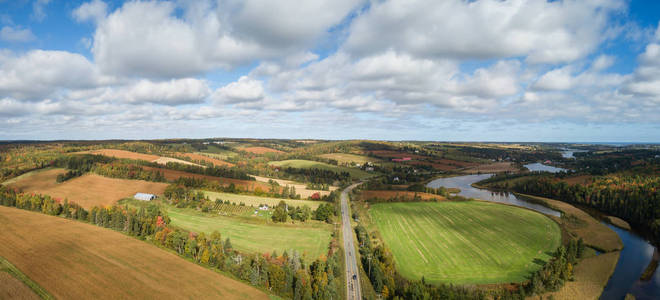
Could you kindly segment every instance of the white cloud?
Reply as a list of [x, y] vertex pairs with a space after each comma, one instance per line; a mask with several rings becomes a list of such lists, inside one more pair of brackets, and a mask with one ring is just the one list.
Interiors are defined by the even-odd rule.
[[131, 86], [120, 91], [117, 96], [122, 98], [126, 101], [137, 104], [147, 102], [169, 105], [190, 104], [203, 102], [210, 94], [210, 90], [205, 81], [191, 78], [180, 79], [161, 82], [153, 82], [149, 80], [141, 80]]
[[0, 31], [0, 40], [11, 42], [28, 42], [34, 40], [35, 38], [34, 34], [32, 33], [30, 29], [18, 27], [4, 26]]
[[33, 3], [33, 9], [32, 18], [33, 18], [38, 21], [43, 21], [46, 17], [45, 7], [52, 1], [50, 0], [35, 0]]
[[222, 87], [215, 91], [212, 97], [216, 102], [223, 103], [230, 103], [228, 104], [237, 103], [252, 102], [262, 100], [264, 96], [263, 82], [250, 78], [246, 76], [242, 76], [239, 80]]
[[353, 22], [345, 48], [352, 53], [366, 55], [390, 49], [420, 57], [432, 58], [443, 57], [477, 59], [495, 58], [524, 57], [530, 63], [550, 63], [569, 62], [584, 57], [593, 51], [607, 36], [605, 32], [609, 14], [624, 7], [625, 2], [617, 0], [595, 0], [591, 1], [573, 0], [548, 2], [544, 0], [530, 1], [497, 1], [493, 0], [471, 1], [449, 0], [445, 1], [401, 0], [372, 2], [370, 9]]
[[183, 3], [183, 16], [177, 16], [175, 2], [128, 2], [99, 22], [94, 37], [93, 53], [96, 61], [105, 72], [127, 76], [170, 77], [181, 77], [193, 75], [220, 68], [228, 69], [260, 59], [275, 59], [294, 53], [300, 53], [315, 42], [329, 27], [341, 21], [354, 5], [353, 1], [288, 1], [284, 2], [260, 1], [219, 1], [217, 6], [205, 1]]
[[101, 77], [96, 67], [82, 55], [61, 51], [32, 50], [23, 55], [17, 56], [9, 52], [0, 53], [0, 98], [9, 96], [21, 99], [40, 100], [61, 89], [76, 89], [93, 87], [109, 79]]
[[101, 21], [106, 17], [107, 13], [107, 4], [101, 0], [92, 0], [94, 1], [84, 3], [72, 12], [73, 17], [79, 22], [93, 21], [97, 23]]

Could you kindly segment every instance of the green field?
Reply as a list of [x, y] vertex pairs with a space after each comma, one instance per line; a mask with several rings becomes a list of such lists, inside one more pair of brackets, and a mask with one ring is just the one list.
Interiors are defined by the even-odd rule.
[[242, 202], [247, 206], [252, 206], [256, 207], [262, 204], [266, 204], [270, 206], [276, 206], [280, 201], [284, 201], [290, 206], [294, 206], [294, 207], [307, 205], [314, 211], [320, 204], [325, 203], [321, 201], [301, 200], [284, 199], [267, 197], [263, 197], [248, 195], [244, 195], [228, 193], [214, 192], [206, 191], [202, 191], [210, 200], [215, 201], [216, 199], [220, 199], [223, 201], [227, 200], [238, 205]]
[[345, 153], [331, 153], [319, 155], [319, 157], [336, 160], [340, 163], [356, 163], [363, 164], [367, 162], [378, 162], [381, 160], [376, 158], [360, 155]]
[[216, 230], [221, 233], [223, 238], [229, 238], [234, 248], [241, 251], [253, 253], [270, 253], [274, 250], [281, 254], [286, 250], [291, 254], [291, 248], [306, 256], [307, 262], [326, 254], [331, 238], [332, 229], [331, 225], [316, 222], [312, 224], [298, 225], [267, 224], [259, 219], [250, 220], [243, 218], [216, 216], [206, 213], [202, 213], [192, 209], [183, 209], [168, 207], [168, 214], [173, 225], [196, 232], [204, 232], [209, 234]]
[[554, 251], [560, 244], [561, 234], [559, 227], [554, 221], [538, 213], [525, 209], [499, 204], [477, 201], [463, 202], [415, 203], [382, 203], [373, 205], [369, 211], [370, 216], [393, 254], [397, 268], [402, 275], [411, 279], [424, 279], [429, 283], [478, 284], [518, 282], [526, 280], [531, 272], [541, 268], [540, 260], [547, 261], [550, 252]]
[[305, 169], [319, 169], [328, 170], [339, 173], [342, 172], [348, 172], [351, 177], [358, 178], [363, 178], [375, 175], [356, 168], [352, 168], [346, 167], [336, 166], [320, 162], [313, 161], [307, 160], [285, 160], [283, 161], [275, 161], [269, 162], [269, 165], [277, 166], [282, 167], [287, 167]]

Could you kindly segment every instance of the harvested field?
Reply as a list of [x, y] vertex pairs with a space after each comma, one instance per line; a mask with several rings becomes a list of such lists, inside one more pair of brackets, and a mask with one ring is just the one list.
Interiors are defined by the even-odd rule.
[[428, 283], [485, 284], [519, 282], [526, 280], [530, 274], [543, 266], [536, 260], [546, 261], [551, 257], [547, 254], [555, 250], [561, 244], [561, 231], [556, 223], [543, 215], [533, 211], [512, 206], [480, 201], [469, 201], [448, 202], [382, 203], [371, 205], [369, 212], [385, 243], [391, 249], [398, 271], [407, 278], [418, 280], [424, 277]]
[[154, 155], [140, 153], [129, 151], [113, 149], [99, 149], [101, 150], [85, 151], [76, 153], [83, 154], [96, 154], [123, 159], [143, 160], [151, 162], [155, 162], [159, 164], [167, 164], [167, 162], [172, 162], [190, 165], [200, 165], [186, 161], [174, 158], [165, 157]]
[[341, 164], [348, 164], [352, 163], [363, 164], [367, 162], [378, 162], [381, 160], [376, 158], [360, 155], [345, 153], [330, 153], [328, 154], [323, 154], [318, 156], [327, 159], [333, 159], [337, 161]]
[[386, 200], [394, 199], [412, 201], [415, 196], [422, 198], [420, 199], [425, 201], [432, 200], [440, 200], [438, 201], [446, 200], [446, 198], [440, 195], [438, 195], [427, 193], [409, 191], [391, 190], [367, 190], [362, 192], [361, 197], [365, 200], [369, 200], [375, 198]]
[[[564, 286], [559, 291], [542, 295], [544, 299], [551, 296], [558, 300], [563, 299], [569, 300], [578, 299], [598, 299], [608, 281], [616, 266], [620, 254], [618, 251], [603, 254], [581, 260], [574, 268], [574, 276], [575, 280], [565, 282]], [[528, 297], [528, 299], [536, 299], [536, 297]]]
[[86, 174], [80, 177], [71, 179], [62, 183], [56, 183], [56, 175], [65, 171], [61, 169], [51, 169], [51, 170], [40, 172], [32, 176], [25, 177], [7, 185], [9, 187], [18, 189], [22, 191], [48, 195], [56, 199], [62, 200], [67, 199], [71, 202], [75, 202], [83, 207], [88, 208], [95, 206], [104, 206], [111, 205], [123, 198], [132, 197], [136, 192], [150, 193], [158, 195], [162, 195], [167, 185], [166, 183], [152, 182], [140, 180], [136, 180], [118, 179], [105, 177], [94, 174]]
[[585, 212], [567, 203], [561, 201], [540, 197], [521, 194], [524, 196], [540, 202], [544, 202], [548, 206], [564, 213], [563, 217], [557, 219], [572, 235], [583, 238], [584, 242], [588, 245], [602, 251], [608, 252], [622, 249], [623, 245], [621, 240], [615, 232]]
[[311, 209], [315, 210], [321, 204], [326, 202], [318, 201], [304, 200], [284, 199], [268, 197], [261, 197], [257, 196], [226, 193], [215, 192], [207, 191], [202, 192], [207, 196], [213, 201], [220, 199], [224, 201], [228, 200], [233, 203], [240, 204], [241, 202], [248, 206], [252, 206], [256, 207], [262, 204], [266, 204], [272, 207], [277, 205], [281, 201], [283, 201], [289, 205], [294, 207], [299, 206], [301, 207], [305, 205], [309, 206]]
[[295, 159], [291, 160], [277, 161], [272, 161], [267, 164], [280, 167], [286, 168], [288, 167], [292, 168], [309, 169], [319, 169], [332, 171], [336, 173], [347, 172], [349, 173], [351, 177], [358, 178], [363, 178], [372, 176], [373, 174], [366, 172], [356, 168], [345, 167], [332, 165], [320, 162], [313, 161], [307, 160], [300, 160]]
[[329, 186], [329, 191], [315, 190], [311, 189], [307, 189], [307, 185], [302, 183], [286, 180], [270, 178], [252, 175], [257, 181], [268, 183], [270, 179], [275, 181], [282, 187], [288, 186], [292, 186], [296, 188], [296, 193], [301, 195], [301, 198], [306, 199], [314, 194], [318, 192], [322, 196], [329, 195], [331, 191], [338, 189], [334, 186]]
[[238, 149], [247, 152], [256, 154], [275, 153], [285, 153], [285, 152], [271, 148], [265, 147], [247, 147], [246, 148], [242, 148]]
[[48, 168], [33, 171], [26, 173], [2, 183], [4, 185], [20, 191], [34, 191], [39, 189], [46, 190], [53, 189], [60, 185], [56, 181], [57, 175], [66, 173], [66, 169], [56, 168]]
[[197, 298], [236, 299], [269, 299], [266, 294], [250, 286], [219, 274], [144, 242], [111, 230], [80, 222], [18, 209], [0, 206], [0, 255], [4, 257], [29, 277], [57, 298], [64, 299], [137, 299], [163, 298], [168, 299]]
[[26, 285], [22, 282], [12, 276], [8, 273], [0, 271], [0, 299], [32, 299], [37, 300], [42, 298], [37, 295]]
[[519, 170], [513, 163], [509, 162], [495, 162], [497, 163], [484, 164], [471, 167], [462, 170], [462, 173], [470, 174], [479, 173], [490, 173], [511, 172], [515, 172]]
[[219, 216], [200, 212], [190, 209], [181, 209], [170, 207], [168, 213], [173, 225], [197, 232], [204, 232], [209, 234], [216, 230], [221, 233], [223, 238], [230, 238], [232, 246], [241, 251], [252, 253], [270, 253], [274, 250], [281, 254], [285, 251], [291, 252], [292, 248], [305, 255], [306, 261], [310, 261], [327, 254], [332, 232], [332, 226], [328, 224], [315, 223], [313, 227], [311, 224], [267, 224], [264, 220]]
[[206, 162], [211, 163], [215, 166], [220, 167], [232, 167], [235, 165], [234, 164], [224, 161], [207, 156], [199, 154], [191, 153], [180, 153], [180, 152], [175, 154], [187, 157], [195, 161], [202, 161]]
[[268, 191], [270, 187], [268, 184], [259, 181], [243, 180], [231, 178], [219, 177], [205, 175], [185, 172], [176, 170], [157, 168], [149, 167], [143, 167], [145, 170], [158, 171], [162, 173], [165, 178], [169, 181], [173, 181], [181, 177], [192, 178], [206, 179], [210, 181], [215, 181], [227, 186], [233, 183], [237, 188], [248, 191], [253, 191], [258, 188], [264, 191]]

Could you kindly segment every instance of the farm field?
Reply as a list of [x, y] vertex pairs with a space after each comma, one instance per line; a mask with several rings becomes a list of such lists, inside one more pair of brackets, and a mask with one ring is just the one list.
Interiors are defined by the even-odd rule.
[[224, 201], [228, 200], [229, 201], [238, 204], [242, 202], [247, 206], [251, 206], [251, 205], [256, 207], [261, 204], [266, 204], [270, 206], [275, 206], [281, 201], [285, 201], [288, 205], [293, 206], [299, 206], [308, 205], [312, 210], [316, 209], [319, 205], [326, 202], [319, 201], [303, 200], [284, 199], [268, 197], [261, 197], [257, 196], [226, 193], [206, 191], [201, 191], [213, 201], [220, 199]]
[[180, 153], [175, 153], [179, 156], [184, 156], [189, 158], [195, 161], [202, 161], [206, 162], [211, 163], [215, 166], [220, 167], [232, 167], [235, 165], [234, 164], [218, 159], [213, 158], [208, 156], [194, 153], [184, 153], [178, 152]]
[[292, 186], [296, 188], [296, 193], [301, 195], [301, 198], [306, 199], [311, 196], [315, 193], [319, 193], [319, 195], [324, 196], [329, 194], [338, 188], [334, 186], [330, 186], [328, 191], [316, 190], [311, 189], [307, 189], [307, 185], [302, 183], [286, 180], [250, 175], [258, 181], [262, 182], [267, 183], [271, 180], [275, 181], [282, 187], [288, 186]]
[[197, 265], [166, 251], [118, 232], [71, 220], [8, 207], [0, 206], [0, 229], [3, 233], [0, 237], [0, 256], [4, 257], [26, 275], [46, 290], [56, 298], [65, 299], [88, 299], [171, 298], [269, 299], [265, 293], [250, 286]]
[[244, 148], [240, 148], [238, 149], [247, 152], [256, 154], [275, 153], [285, 153], [282, 151], [271, 148], [265, 147], [248, 147]]
[[136, 192], [150, 193], [158, 195], [162, 195], [168, 184], [163, 183], [138, 180], [118, 179], [105, 177], [90, 173], [66, 181], [62, 183], [56, 183], [57, 175], [65, 172], [65, 169], [50, 169], [48, 170], [40, 170], [31, 172], [4, 183], [6, 186], [26, 192], [30, 192], [48, 195], [56, 199], [67, 199], [71, 202], [75, 202], [83, 207], [88, 208], [95, 206], [102, 206], [111, 205], [123, 198], [132, 197]]
[[198, 174], [175, 170], [159, 168], [147, 167], [143, 167], [143, 169], [153, 171], [157, 171], [162, 173], [165, 178], [169, 181], [173, 181], [181, 177], [192, 178], [206, 179], [210, 181], [215, 181], [220, 183], [224, 185], [229, 185], [233, 183], [236, 187], [239, 187], [244, 190], [253, 191], [257, 188], [259, 188], [263, 191], [266, 191], [271, 187], [267, 184], [262, 182], [247, 180], [236, 179], [232, 178], [220, 177]]
[[77, 152], [80, 154], [96, 154], [123, 159], [143, 160], [156, 163], [165, 165], [169, 162], [172, 162], [190, 165], [194, 165], [198, 166], [200, 165], [179, 159], [154, 155], [140, 153], [129, 151], [113, 149], [100, 149], [91, 151]]
[[536, 212], [511, 206], [478, 201], [462, 202], [414, 203], [381, 203], [372, 205], [369, 214], [379, 230], [386, 245], [391, 249], [397, 266], [402, 275], [408, 278], [418, 280], [424, 277], [427, 282], [436, 283], [471, 284], [486, 284], [524, 281], [530, 273], [542, 267], [535, 260], [547, 261], [550, 252], [554, 251], [561, 243], [561, 233], [559, 227], [554, 221]]
[[373, 176], [373, 174], [354, 168], [336, 166], [324, 163], [314, 161], [304, 160], [285, 160], [283, 161], [277, 161], [269, 162], [269, 165], [287, 168], [286, 167], [306, 169], [320, 169], [327, 170], [335, 172], [348, 172], [352, 177], [359, 178], [363, 178]]
[[385, 190], [366, 190], [361, 193], [362, 199], [367, 200], [374, 198], [380, 198], [378, 199], [388, 200], [394, 198], [408, 200], [412, 200], [416, 196], [420, 197], [423, 200], [446, 200], [446, 198], [440, 195], [425, 193], [409, 191]]
[[0, 271], [0, 299], [33, 299], [37, 300], [42, 298], [37, 295], [26, 285], [22, 282], [10, 275], [9, 273]]
[[509, 162], [497, 162], [495, 163], [484, 164], [472, 167], [467, 168], [462, 171], [462, 173], [470, 174], [477, 173], [488, 173], [511, 172], [515, 172], [519, 170], [513, 163]]
[[194, 210], [168, 207], [168, 216], [172, 219], [172, 224], [191, 231], [202, 232], [209, 234], [216, 230], [221, 233], [223, 238], [230, 238], [233, 247], [240, 251], [254, 253], [270, 253], [275, 250], [279, 255], [286, 251], [290, 253], [292, 248], [302, 254], [305, 254], [306, 260], [310, 261], [326, 254], [332, 233], [331, 225], [319, 223], [307, 225], [275, 224], [266, 224], [263, 220], [255, 219], [253, 223], [248, 219], [212, 215]]
[[363, 164], [367, 162], [378, 162], [381, 160], [376, 158], [360, 155], [345, 153], [331, 153], [319, 155], [319, 157], [337, 160], [340, 164], [353, 163]]

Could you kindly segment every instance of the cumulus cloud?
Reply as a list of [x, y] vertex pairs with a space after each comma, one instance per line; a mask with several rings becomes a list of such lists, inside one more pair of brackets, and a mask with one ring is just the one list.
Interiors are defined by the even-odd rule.
[[101, 21], [106, 17], [107, 13], [107, 4], [101, 0], [92, 0], [94, 1], [84, 3], [72, 12], [72, 16], [79, 22], [93, 21], [97, 23]]
[[129, 87], [119, 92], [118, 96], [131, 103], [139, 103], [148, 102], [160, 104], [170, 105], [189, 104], [200, 103], [210, 95], [210, 90], [205, 81], [191, 78], [186, 78], [160, 82], [155, 82], [148, 80], [141, 80]]
[[[186, 3], [183, 7], [185, 13], [179, 17], [176, 12], [177, 6], [171, 2], [128, 2], [99, 22], [94, 37], [93, 53], [96, 61], [103, 70], [112, 74], [157, 77], [180, 77], [194, 75], [218, 68], [228, 69], [260, 59], [277, 58], [293, 52], [300, 52], [309, 46], [331, 26], [341, 21], [356, 4], [352, 1], [293, 1], [277, 2], [256, 1], [220, 1], [217, 6], [206, 1]], [[82, 20], [93, 15], [85, 4], [75, 12]]]
[[250, 78], [246, 76], [242, 76], [238, 81], [229, 84], [216, 90], [213, 95], [214, 100], [220, 103], [237, 103], [252, 102], [262, 100], [264, 96], [263, 82]]
[[10, 96], [15, 98], [33, 100], [39, 100], [47, 97], [57, 90], [87, 88], [95, 86], [105, 80], [100, 74], [95, 66], [82, 55], [61, 51], [32, 50], [22, 55], [16, 55], [7, 51], [0, 53], [0, 97]]
[[418, 57], [447, 57], [463, 59], [486, 59], [516, 57], [523, 56], [530, 63], [552, 63], [569, 62], [584, 57], [594, 50], [607, 36], [605, 30], [610, 14], [624, 7], [625, 2], [617, 0], [587, 1], [568, 0], [564, 1], [497, 1], [493, 0], [475, 1], [450, 0], [446, 1], [400, 0], [372, 2], [371, 8], [353, 22], [345, 48], [349, 51], [358, 55], [367, 55], [389, 49], [409, 53]]
[[0, 31], [0, 40], [11, 42], [28, 42], [34, 40], [35, 38], [34, 34], [32, 33], [30, 29], [18, 27], [4, 26]]

